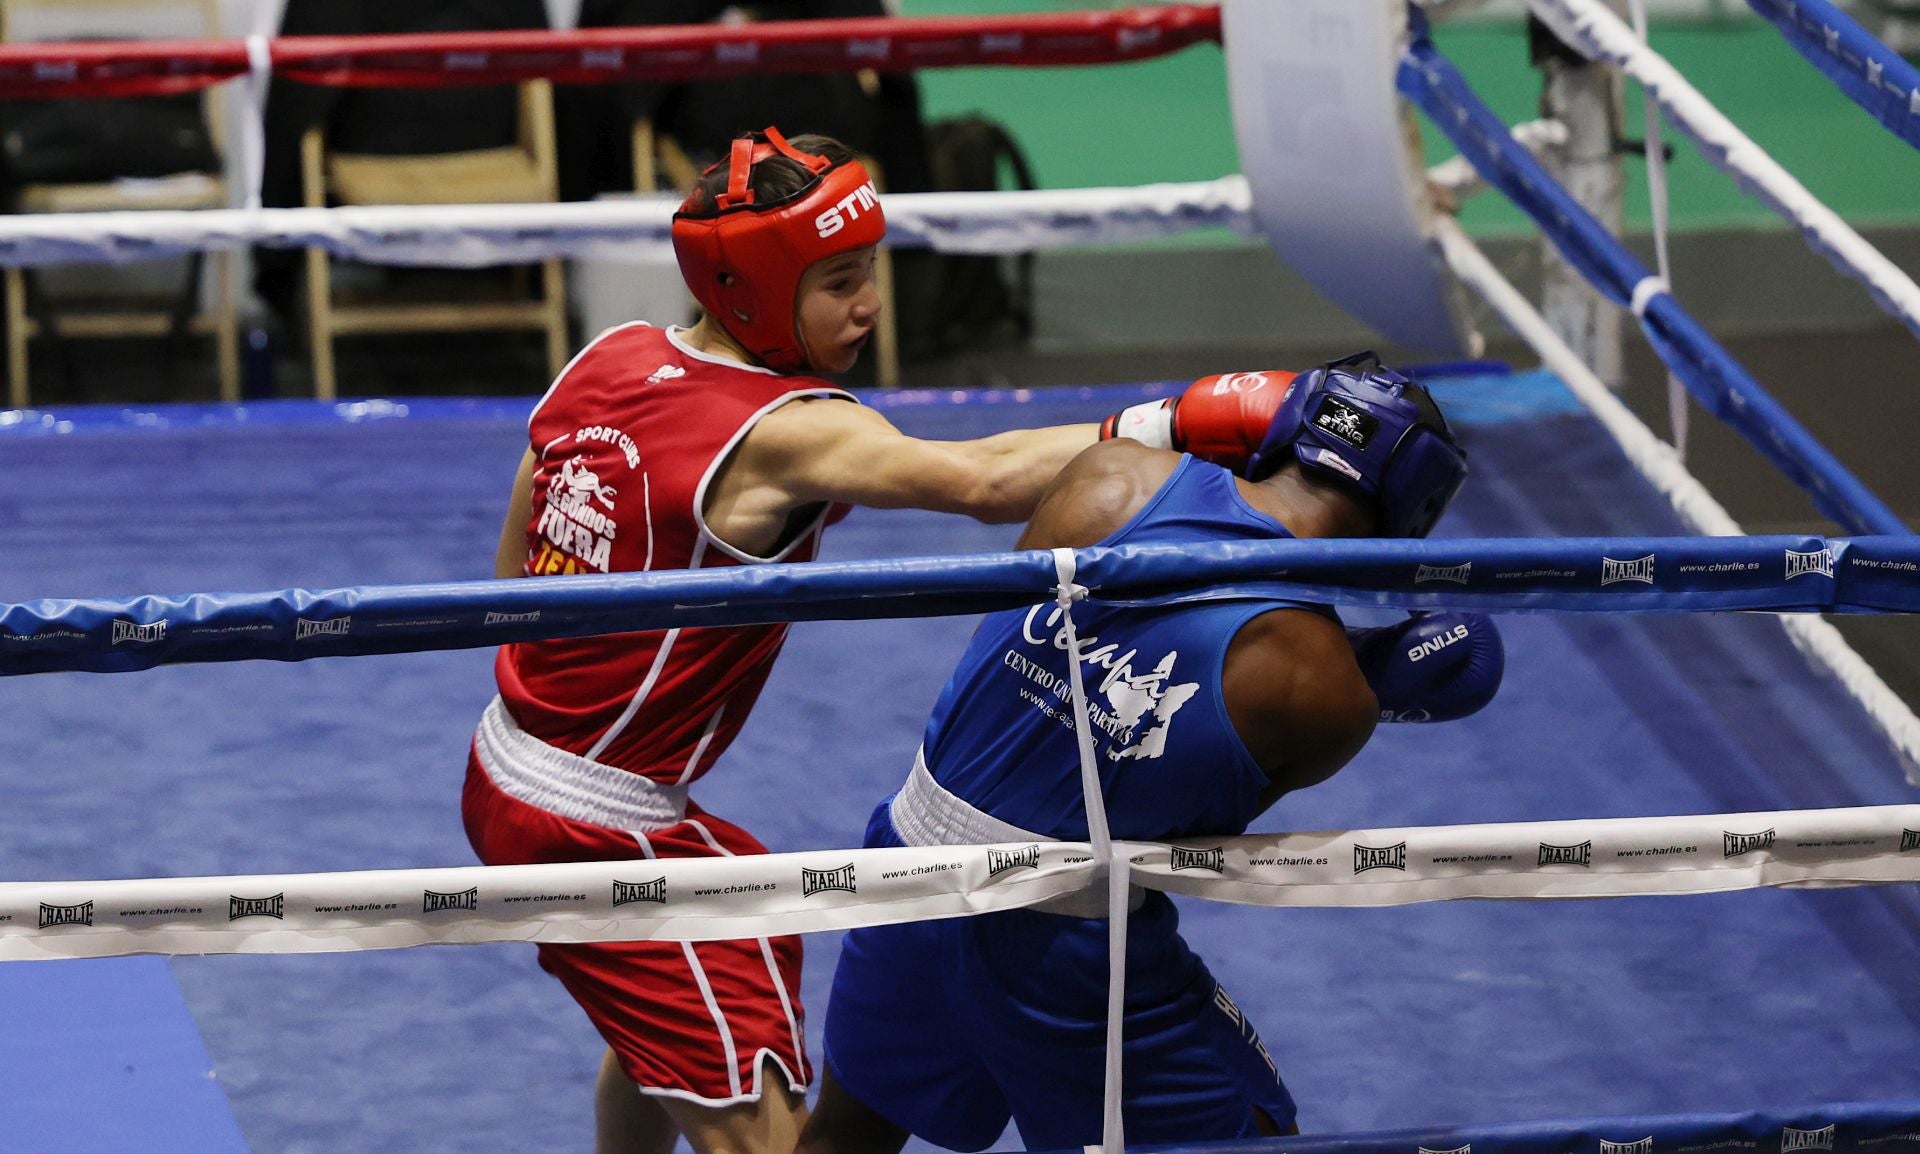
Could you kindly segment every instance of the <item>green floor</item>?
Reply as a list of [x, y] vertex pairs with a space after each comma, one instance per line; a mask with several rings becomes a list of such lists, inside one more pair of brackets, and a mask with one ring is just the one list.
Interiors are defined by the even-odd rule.
[[[1202, 45], [1162, 59], [1127, 65], [1068, 69], [954, 69], [922, 73], [927, 115], [937, 117], [980, 111], [1008, 124], [1027, 151], [1044, 187], [1073, 187], [1207, 179], [1239, 170], [1228, 105], [1221, 51]], [[1920, 221], [1920, 154], [1887, 132], [1795, 53], [1772, 27], [1750, 17], [1706, 23], [1655, 24], [1652, 41], [1707, 97], [1819, 197], [1856, 227]], [[1535, 117], [1539, 79], [1528, 63], [1521, 25], [1483, 22], [1442, 26], [1436, 37], [1492, 106], [1511, 122]], [[1682, 141], [1670, 175], [1674, 228], [1784, 227], [1768, 209], [1748, 197]], [[1082, 0], [900, 0], [904, 15], [942, 15], [1074, 10], [1092, 6]], [[1480, 235], [1530, 228], [1517, 211], [1491, 197], [1470, 204], [1462, 220]], [[1629, 163], [1627, 213], [1630, 228], [1649, 223], [1641, 163]], [[1628, 133], [1640, 136], [1641, 115], [1637, 89], [1629, 93]], [[1429, 158], [1442, 159], [1451, 148], [1428, 131]]]

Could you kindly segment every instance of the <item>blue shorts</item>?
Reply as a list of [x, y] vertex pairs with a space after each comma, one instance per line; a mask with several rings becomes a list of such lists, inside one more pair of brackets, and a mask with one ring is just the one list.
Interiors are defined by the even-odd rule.
[[[997, 1140], [1011, 1117], [1031, 1149], [1062, 1149], [1097, 1143], [1101, 1136], [1107, 972], [1107, 923], [1021, 910], [849, 931], [835, 975], [826, 1023], [825, 1059], [840, 1086], [888, 1120], [931, 1142], [957, 1150], [980, 1150]], [[1177, 932], [1178, 912], [1165, 896], [1154, 892], [1130, 918], [1124, 1028], [1124, 1118], [1129, 1142], [1192, 1141], [1256, 1136], [1256, 1110], [1287, 1131], [1294, 1122], [1294, 1104], [1256, 1031]], [[869, 844], [898, 844], [889, 830], [870, 829]]]

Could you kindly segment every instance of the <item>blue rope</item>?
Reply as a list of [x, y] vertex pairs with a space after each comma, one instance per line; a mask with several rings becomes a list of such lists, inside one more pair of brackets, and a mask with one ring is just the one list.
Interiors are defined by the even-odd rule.
[[[118, 673], [174, 663], [323, 657], [491, 646], [505, 642], [659, 629], [795, 621], [960, 615], [1050, 601], [1056, 570], [1046, 551], [452, 583], [86, 600], [43, 600], [0, 606], [0, 675], [71, 670]], [[1920, 612], [1920, 537], [1773, 537], [1286, 540], [1092, 548], [1077, 551], [1077, 580], [1102, 602], [1139, 604], [1226, 598], [1284, 598], [1338, 605], [1436, 609], [1674, 612], [1730, 610]]]
[[1897, 136], [1915, 148], [1920, 148], [1920, 70], [1882, 43], [1828, 0], [1747, 0], [1751, 8], [1775, 25], [1799, 53], [1828, 76], [1844, 93]]
[[[1571, 263], [1606, 297], [1624, 307], [1631, 304], [1636, 289], [1652, 275], [1643, 263], [1589, 213], [1525, 149], [1513, 141], [1508, 126], [1480, 101], [1454, 66], [1423, 36], [1415, 35], [1401, 63], [1398, 90], [1422, 109], [1487, 180], [1532, 217]], [[1909, 534], [1905, 524], [1790, 415], [1663, 288], [1652, 295], [1639, 320], [1656, 351], [1708, 411], [1727, 422], [1812, 498], [1820, 511], [1853, 533]]]

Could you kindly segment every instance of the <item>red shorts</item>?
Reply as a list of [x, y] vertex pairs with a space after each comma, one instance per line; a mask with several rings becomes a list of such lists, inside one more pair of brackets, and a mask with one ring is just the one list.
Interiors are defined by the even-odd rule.
[[[803, 944], [798, 936], [708, 942], [648, 941], [538, 945], [540, 966], [562, 982], [602, 1035], [628, 1075], [643, 1091], [718, 1105], [759, 1098], [762, 1054], [777, 1060], [793, 1090], [803, 1092], [811, 1076], [803, 1041], [803, 1012], [799, 996]], [[486, 865], [726, 856], [767, 853], [766, 848], [747, 832], [688, 803], [684, 822], [642, 834], [559, 817], [501, 792], [471, 752], [462, 800], [465, 828], [475, 852]]]

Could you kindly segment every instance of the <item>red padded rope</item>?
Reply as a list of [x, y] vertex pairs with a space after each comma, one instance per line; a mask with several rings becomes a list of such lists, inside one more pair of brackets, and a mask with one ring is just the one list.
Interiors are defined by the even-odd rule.
[[0, 45], [0, 99], [41, 99], [173, 94], [196, 90], [249, 72], [246, 43], [238, 40], [170, 40], [138, 42], [104, 41]]
[[[275, 76], [328, 86], [431, 87], [502, 84], [541, 76], [561, 83], [670, 82], [770, 73], [838, 73], [866, 69], [890, 71], [977, 65], [1048, 66], [1106, 64], [1151, 58], [1222, 37], [1219, 10], [1214, 6], [1178, 4], [1105, 11], [962, 18], [882, 18], [602, 29], [279, 38], [270, 42]], [[203, 87], [247, 72], [246, 45], [239, 40], [57, 43], [0, 46], [0, 99], [172, 93]]]

